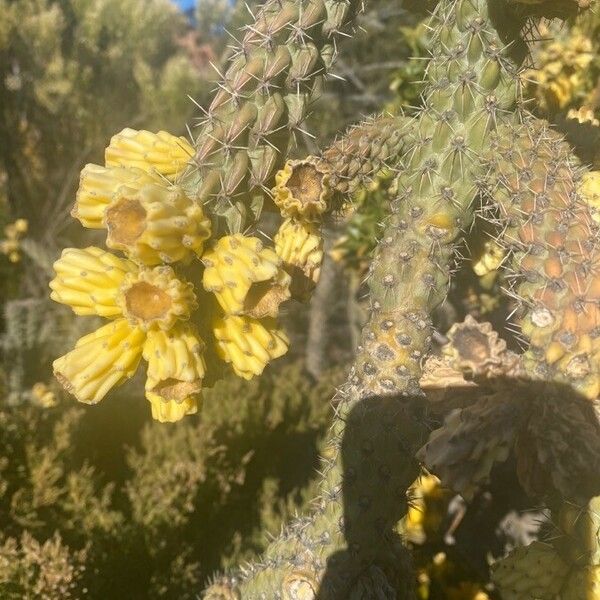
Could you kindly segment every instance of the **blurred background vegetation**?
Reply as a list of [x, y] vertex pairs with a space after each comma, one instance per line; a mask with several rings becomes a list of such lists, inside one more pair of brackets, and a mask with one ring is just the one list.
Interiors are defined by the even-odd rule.
[[[195, 121], [215, 86], [216, 68], [227, 59], [229, 38], [245, 22], [248, 8], [244, 2], [203, 0], [182, 10], [168, 0], [0, 0], [0, 353], [0, 599], [196, 598], [214, 573], [256, 555], [289, 516], [311, 500], [319, 448], [329, 423], [331, 393], [340, 384], [364, 317], [364, 277], [394, 183], [390, 172], [381, 172], [370, 187], [357, 193], [355, 214], [327, 227], [328, 256], [311, 306], [293, 305], [284, 318], [293, 336], [292, 351], [257, 381], [224, 380], [206, 393], [202, 413], [171, 426], [151, 422], [137, 379], [97, 406], [80, 408], [51, 381], [51, 362], [81, 336], [81, 321], [47, 299], [51, 267], [62, 247], [95, 244], [94, 234], [82, 230], [69, 216], [82, 166], [99, 161], [111, 135], [127, 126], [194, 136]], [[423, 20], [434, 3], [371, 0], [356, 35], [346, 41], [334, 75], [310, 117], [310, 128], [320, 145], [307, 135], [294, 151], [297, 155], [318, 152], [344, 127], [373, 112], [418, 109], [421, 78], [426, 58]], [[476, 499], [462, 534], [443, 534], [457, 502], [430, 479], [414, 491], [422, 506], [406, 524], [408, 542], [416, 545], [421, 598], [487, 599], [487, 554], [501, 553], [509, 540], [529, 535], [536, 528], [513, 507], [500, 506], [495, 524], [514, 512], [510, 530], [482, 532], [472, 525], [495, 496]], [[581, 127], [597, 127], [600, 114], [600, 58], [592, 53], [591, 40], [600, 38], [600, 18], [555, 30], [547, 23], [535, 35], [542, 39], [553, 30], [558, 40], [536, 44], [523, 87], [538, 111], [575, 139]], [[494, 252], [487, 237], [468, 241], [463, 265], [449, 299], [435, 319], [440, 335], [468, 314], [493, 322], [513, 346], [516, 342], [504, 325], [511, 307], [500, 297]], [[457, 552], [456, 539], [467, 545], [480, 535], [478, 556]], [[600, 134], [583, 159], [600, 162]]]

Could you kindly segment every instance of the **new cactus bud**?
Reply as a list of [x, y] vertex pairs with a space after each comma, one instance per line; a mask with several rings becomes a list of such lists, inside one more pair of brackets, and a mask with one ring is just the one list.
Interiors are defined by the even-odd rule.
[[149, 173], [156, 173], [172, 180], [183, 171], [194, 155], [194, 149], [185, 138], [175, 136], [164, 131], [154, 133], [147, 131], [138, 131], [126, 128], [111, 138], [109, 146], [105, 149], [105, 162], [107, 167], [119, 166], [124, 167], [135, 167]]
[[193, 256], [202, 254], [204, 241], [210, 237], [211, 229], [211, 222], [204, 214], [202, 207], [189, 199], [181, 188], [177, 186], [166, 187], [154, 184], [146, 184], [140, 189], [134, 189], [127, 186], [121, 186], [104, 211], [103, 223], [108, 231], [106, 244], [110, 248], [123, 251], [133, 260], [148, 265], [154, 265], [179, 261], [188, 262]]
[[317, 226], [309, 221], [300, 221], [289, 218], [283, 222], [274, 238], [275, 252], [283, 260], [283, 267], [291, 277], [290, 291], [293, 298], [302, 301], [307, 301], [310, 297], [319, 278], [321, 265], [323, 260], [323, 238]]
[[63, 387], [77, 398], [81, 402], [92, 404], [99, 402], [113, 387], [121, 383], [133, 375], [141, 358], [144, 339], [144, 334], [140, 329], [131, 327], [125, 319], [118, 319], [81, 338], [72, 351], [54, 361], [53, 366], [54, 374]]
[[224, 361], [231, 364], [235, 373], [239, 376], [248, 379], [260, 375], [269, 362], [283, 355], [287, 352], [289, 342], [287, 336], [283, 330], [279, 328], [275, 320], [270, 318], [256, 319], [246, 316], [226, 315], [215, 320], [213, 327], [217, 352]]
[[310, 157], [300, 161], [288, 161], [283, 168], [275, 175], [276, 185], [273, 190], [273, 200], [285, 218], [291, 217], [304, 220], [319, 220], [322, 214], [328, 210], [328, 203], [332, 193], [329, 181], [329, 172], [325, 165], [315, 158]]
[[124, 316], [128, 319], [132, 326], [138, 327], [145, 331], [158, 328], [167, 330], [174, 326], [177, 321], [189, 319], [191, 313], [197, 306], [192, 284], [177, 278], [172, 268], [167, 266], [161, 266], [150, 269], [143, 269], [126, 275], [120, 288], [116, 301]]
[[258, 238], [237, 234], [220, 238], [215, 245], [203, 255], [202, 261], [205, 266], [203, 277], [203, 285], [206, 290], [215, 294], [217, 300], [225, 313], [232, 315], [244, 314], [254, 318], [273, 317], [277, 316], [280, 304], [290, 297], [290, 276], [282, 267], [282, 262], [273, 249], [265, 247]]

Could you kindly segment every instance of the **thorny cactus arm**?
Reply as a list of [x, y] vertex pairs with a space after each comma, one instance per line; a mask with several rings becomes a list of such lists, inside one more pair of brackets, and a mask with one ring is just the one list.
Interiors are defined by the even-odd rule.
[[579, 189], [583, 170], [574, 158], [569, 147], [558, 134], [541, 123], [527, 118], [522, 126], [506, 130], [494, 142], [491, 155], [493, 197], [500, 209], [500, 222], [504, 227], [500, 240], [511, 252], [512, 293], [521, 307], [521, 329], [530, 346], [524, 356], [526, 368], [537, 379], [566, 382], [584, 396], [594, 400], [600, 393], [600, 259], [598, 253], [598, 227], [593, 218], [590, 205]]
[[429, 312], [445, 299], [455, 244], [472, 219], [472, 203], [477, 191], [475, 184], [482, 174], [478, 158], [497, 122], [513, 108], [516, 99], [515, 68], [482, 0], [445, 3], [432, 22], [432, 48], [436, 49], [429, 68], [425, 108], [415, 122], [415, 139], [398, 182], [399, 192], [371, 270], [371, 313], [348, 383], [339, 394], [336, 419], [331, 431], [329, 456], [324, 459], [321, 493], [311, 516], [297, 520], [269, 546], [261, 563], [253, 564], [241, 574], [241, 598], [329, 598], [371, 597], [376, 588], [387, 597], [410, 597], [411, 574], [399, 557], [392, 529], [406, 506], [406, 490], [418, 471], [413, 455], [427, 434], [421, 411], [419, 380], [422, 360], [428, 351], [432, 331]]
[[206, 118], [197, 138], [194, 167], [188, 177], [188, 185], [196, 189], [198, 201], [212, 203], [214, 212], [225, 217], [230, 231], [242, 231], [251, 221], [251, 202], [272, 187], [274, 174], [284, 162], [292, 135], [302, 130], [315, 87], [331, 66], [336, 56], [336, 43], [345, 28], [350, 26], [360, 7], [359, 0], [268, 0], [255, 16], [254, 23], [248, 26], [232, 60], [224, 74], [218, 90], [206, 114]]
[[365, 185], [384, 167], [394, 168], [403, 155], [403, 150], [410, 141], [414, 120], [409, 117], [382, 115], [370, 119], [349, 129], [345, 135], [336, 141], [322, 154], [321, 159], [330, 173], [330, 185], [335, 194], [334, 199], [334, 207], [345, 197], [353, 193], [359, 187]]

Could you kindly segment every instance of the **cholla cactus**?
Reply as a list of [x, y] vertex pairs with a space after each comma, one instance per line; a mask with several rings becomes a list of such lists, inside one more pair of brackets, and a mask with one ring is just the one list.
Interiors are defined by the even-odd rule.
[[[87, 169], [74, 213], [85, 226], [108, 229], [107, 246], [124, 251], [126, 260], [98, 249], [68, 250], [58, 262], [52, 297], [82, 314], [98, 314], [113, 321], [79, 341], [74, 350], [54, 363], [57, 376], [81, 401], [98, 402], [111, 387], [132, 376], [142, 356], [148, 361], [147, 393], [156, 419], [175, 420], [196, 409], [203, 380], [211, 378], [209, 361], [203, 362], [203, 342], [245, 379], [261, 374], [267, 363], [286, 352], [288, 340], [276, 321], [281, 303], [299, 294], [292, 278], [299, 271], [308, 287], [315, 282], [320, 260], [319, 229], [326, 213], [340, 206], [337, 198], [392, 162], [396, 174], [389, 209], [369, 272], [370, 312], [346, 386], [341, 387], [322, 468], [322, 479], [312, 514], [293, 522], [267, 549], [264, 559], [239, 572], [239, 590], [226, 590], [243, 598], [412, 598], [413, 591], [406, 552], [394, 530], [409, 505], [405, 492], [418, 474], [417, 453], [441, 479], [468, 497], [491, 478], [493, 467], [515, 453], [520, 481], [530, 495], [544, 499], [585, 499], [598, 492], [600, 482], [594, 467], [600, 455], [597, 417], [593, 405], [600, 394], [600, 371], [598, 255], [591, 186], [566, 145], [552, 130], [524, 113], [519, 88], [528, 15], [576, 11], [576, 2], [527, 2], [513, 9], [501, 0], [443, 0], [429, 24], [427, 46], [432, 50], [424, 81], [423, 107], [411, 119], [373, 120], [351, 131], [346, 137], [355, 157], [336, 144], [321, 156], [287, 161], [289, 142], [305, 118], [316, 82], [333, 61], [335, 35], [353, 19], [357, 7], [352, 0], [267, 0], [235, 52], [206, 115], [194, 152], [173, 136], [128, 130], [112, 139], [104, 166]], [[430, 436], [421, 378], [434, 335], [432, 313], [446, 298], [457, 250], [475, 221], [475, 198], [491, 201], [499, 236], [477, 268], [483, 273], [503, 268], [505, 255], [527, 352], [517, 360], [489, 333], [470, 326], [472, 343], [456, 366], [481, 393], [458, 406]], [[537, 546], [515, 553], [497, 572], [509, 594], [552, 598], [570, 584], [570, 567], [556, 551], [545, 553]], [[257, 239], [263, 208], [278, 209], [282, 220], [273, 248], [266, 248]], [[564, 84], [549, 86], [559, 107], [566, 105]], [[494, 378], [508, 378], [518, 394], [509, 394]], [[586, 44], [573, 60], [578, 68], [587, 57]]]

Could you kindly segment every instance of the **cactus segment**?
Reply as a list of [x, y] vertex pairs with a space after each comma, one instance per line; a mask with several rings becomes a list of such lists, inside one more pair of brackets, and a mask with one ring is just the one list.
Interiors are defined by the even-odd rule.
[[533, 378], [566, 382], [587, 398], [595, 399], [600, 393], [600, 283], [597, 235], [598, 227], [594, 220], [591, 205], [593, 199], [586, 200], [581, 194], [588, 194], [589, 176], [581, 183], [581, 170], [571, 157], [570, 149], [559, 136], [545, 125], [528, 120], [522, 125], [507, 129], [495, 141], [492, 148], [491, 171], [494, 175], [489, 185], [500, 208], [500, 221], [504, 228], [500, 241], [511, 254], [510, 271], [513, 286], [509, 292], [519, 304], [521, 329], [530, 346], [524, 356], [527, 370]]
[[487, 3], [479, 0], [463, 0], [439, 8], [431, 25], [431, 48], [435, 48], [428, 74], [425, 108], [413, 124], [412, 141], [398, 181], [398, 191], [370, 272], [371, 312], [347, 385], [341, 390], [323, 469], [322, 488], [312, 516], [294, 523], [271, 544], [262, 561], [244, 573], [240, 587], [242, 598], [285, 597], [285, 584], [292, 570], [307, 572], [320, 583], [319, 598], [325, 600], [358, 597], [374, 597], [372, 575], [374, 569], [394, 598], [407, 598], [412, 593], [405, 573], [406, 563], [394, 540], [393, 527], [407, 507], [405, 492], [419, 472], [413, 455], [427, 437], [419, 380], [422, 363], [433, 335], [429, 312], [445, 299], [455, 242], [473, 218], [473, 200], [478, 190], [474, 183], [483, 175], [478, 159], [492, 130], [516, 101], [515, 70], [487, 12]]
[[273, 187], [275, 173], [284, 165], [290, 143], [296, 135], [304, 130], [304, 122], [320, 80], [326, 75], [336, 56], [336, 41], [352, 23], [361, 6], [358, 0], [268, 0], [256, 13], [254, 23], [246, 28], [245, 33], [219, 83], [219, 90], [212, 101], [197, 139], [194, 164], [186, 174], [187, 182], [199, 186], [198, 199], [201, 203], [210, 202], [215, 212], [224, 218], [230, 233], [242, 232], [248, 224], [249, 208], [253, 197]]
[[378, 172], [387, 167], [395, 168], [403, 155], [403, 150], [408, 143], [416, 125], [412, 118], [401, 116], [382, 115], [367, 120], [353, 127], [342, 137], [336, 140], [323, 154], [321, 158], [327, 165], [330, 186], [334, 194], [331, 203], [333, 209], [340, 209], [347, 201], [347, 197], [352, 195], [360, 185], [365, 187]]
[[541, 600], [553, 600], [558, 597], [567, 576], [569, 569], [552, 546], [535, 540], [530, 545], [517, 548], [507, 557], [494, 565], [493, 579], [502, 593], [502, 598], [509, 600], [522, 600], [526, 598], [535, 598]]

